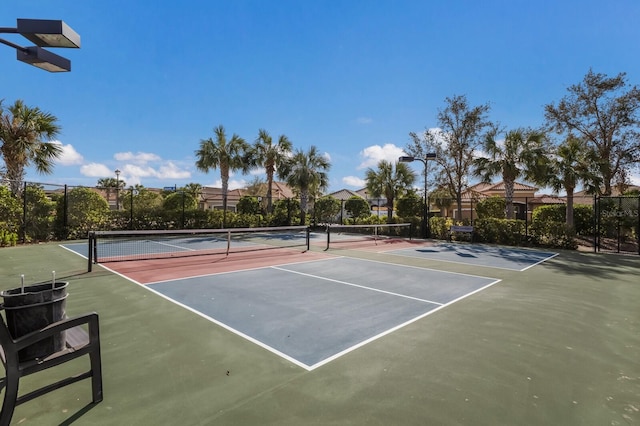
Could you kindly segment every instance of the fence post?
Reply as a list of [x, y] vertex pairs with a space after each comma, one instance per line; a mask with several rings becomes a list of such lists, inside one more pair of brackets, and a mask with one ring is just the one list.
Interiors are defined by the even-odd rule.
[[134, 216], [133, 212], [134, 204], [134, 191], [133, 187], [130, 187], [130, 222], [129, 227], [131, 230], [135, 228], [133, 228], [134, 222], [133, 224]]
[[68, 240], [68, 197], [67, 186], [65, 183], [64, 188], [64, 193], [63, 214], [63, 230], [64, 238]]
[[21, 229], [22, 233], [22, 243], [26, 245], [27, 223], [27, 182], [23, 182], [23, 217]]
[[525, 197], [525, 240], [528, 240], [528, 220], [529, 210], [528, 197]]
[[594, 232], [593, 241], [594, 253], [598, 252], [599, 246], [598, 248], [599, 242], [599, 227], [600, 223], [598, 203], [598, 198], [597, 194], [594, 194], [593, 209], [593, 226]]

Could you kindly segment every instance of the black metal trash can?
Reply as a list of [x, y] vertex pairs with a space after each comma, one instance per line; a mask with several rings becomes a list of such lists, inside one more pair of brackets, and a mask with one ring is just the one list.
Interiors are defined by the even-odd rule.
[[[54, 284], [48, 283], [32, 285], [0, 292], [4, 301], [3, 306], [5, 310], [7, 326], [11, 335], [14, 339], [43, 328], [66, 317], [66, 303], [68, 282], [61, 281]], [[43, 357], [63, 349], [65, 345], [65, 335], [64, 331], [25, 348], [19, 352], [19, 361], [25, 361]]]

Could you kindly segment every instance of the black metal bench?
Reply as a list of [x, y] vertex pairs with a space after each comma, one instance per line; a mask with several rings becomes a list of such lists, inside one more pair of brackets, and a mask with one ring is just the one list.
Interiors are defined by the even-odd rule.
[[[0, 379], [0, 389], [4, 388], [5, 395], [0, 416], [0, 425], [10, 425], [15, 406], [77, 381], [91, 378], [92, 402], [97, 403], [103, 400], [98, 314], [92, 313], [85, 315], [56, 322], [44, 328], [15, 339], [11, 335], [1, 315], [0, 318], [0, 360], [4, 365], [6, 372], [5, 377]], [[63, 379], [20, 396], [18, 394], [20, 378], [61, 364], [84, 355], [88, 355], [90, 359], [90, 369], [85, 372]], [[66, 341], [65, 347], [59, 351], [38, 359], [22, 361], [18, 355], [19, 350], [61, 332], [65, 332]], [[88, 327], [88, 333], [84, 328]]]
[[473, 226], [461, 225], [452, 225], [449, 229], [448, 236], [448, 240], [451, 241], [454, 234], [466, 234], [470, 235], [470, 241], [473, 242], [474, 231], [474, 227]]

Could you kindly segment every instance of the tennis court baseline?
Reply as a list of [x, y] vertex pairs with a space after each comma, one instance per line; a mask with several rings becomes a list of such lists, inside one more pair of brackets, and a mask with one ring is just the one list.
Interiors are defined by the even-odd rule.
[[145, 287], [191, 310], [308, 370], [313, 369], [472, 294], [498, 282], [497, 279], [411, 267], [352, 258], [336, 257], [327, 259], [149, 283]]

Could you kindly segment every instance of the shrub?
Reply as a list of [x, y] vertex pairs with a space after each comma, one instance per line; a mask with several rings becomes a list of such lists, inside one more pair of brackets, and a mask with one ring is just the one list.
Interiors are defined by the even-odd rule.
[[[86, 238], [89, 230], [103, 229], [108, 222], [109, 216], [109, 207], [107, 201], [101, 196], [89, 188], [77, 187], [68, 192], [67, 197], [67, 205], [65, 209], [65, 197], [60, 197], [57, 202], [56, 213], [56, 234], [59, 239], [65, 239]], [[65, 210], [67, 215], [66, 224], [64, 220]]]
[[575, 231], [567, 226], [564, 222], [552, 221], [545, 221], [539, 220], [533, 222], [529, 228], [529, 232], [532, 240], [536, 245], [540, 245], [557, 248], [576, 249], [578, 246], [575, 236]]
[[487, 218], [483, 219], [477, 219], [474, 223], [474, 230], [477, 242], [481, 242], [510, 245], [521, 245], [525, 240], [525, 221], [514, 219], [506, 219]]
[[504, 198], [496, 196], [492, 196], [477, 203], [476, 208], [477, 217], [480, 219], [490, 218], [503, 219], [505, 218], [506, 202]]
[[15, 246], [18, 240], [18, 236], [16, 232], [11, 231], [6, 228], [6, 223], [2, 222], [4, 223], [0, 223], [0, 247]]

